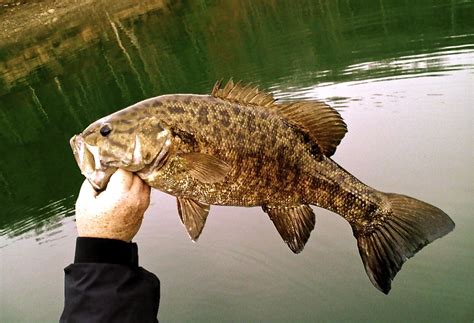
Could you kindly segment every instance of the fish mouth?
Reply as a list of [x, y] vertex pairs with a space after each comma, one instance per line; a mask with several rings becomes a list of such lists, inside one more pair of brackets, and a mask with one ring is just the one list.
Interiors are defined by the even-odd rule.
[[90, 183], [96, 190], [101, 191], [105, 189], [111, 176], [118, 169], [115, 167], [110, 167], [102, 165], [100, 158], [99, 148], [86, 143], [81, 135], [75, 135], [70, 140], [70, 144], [76, 161], [82, 173]]

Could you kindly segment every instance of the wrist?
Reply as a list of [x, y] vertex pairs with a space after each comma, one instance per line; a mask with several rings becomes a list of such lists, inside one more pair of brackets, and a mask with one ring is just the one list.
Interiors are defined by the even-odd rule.
[[74, 263], [103, 263], [123, 265], [131, 267], [138, 267], [138, 249], [136, 243], [127, 242], [120, 240], [104, 238], [88, 237], [78, 237], [76, 240], [76, 246]]
[[143, 217], [143, 213], [139, 216], [134, 216], [133, 212], [130, 212], [122, 214], [112, 214], [93, 216], [81, 214], [76, 211], [76, 224], [78, 236], [81, 237], [105, 239], [121, 240], [125, 242], [130, 242], [139, 230]]

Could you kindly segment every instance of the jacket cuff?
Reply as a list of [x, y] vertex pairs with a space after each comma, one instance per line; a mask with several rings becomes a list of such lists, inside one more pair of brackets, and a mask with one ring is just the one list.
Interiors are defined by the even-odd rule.
[[138, 267], [138, 249], [136, 243], [127, 242], [119, 240], [83, 237], [78, 237], [76, 240], [76, 246], [74, 263], [105, 263], [123, 265], [131, 267]]

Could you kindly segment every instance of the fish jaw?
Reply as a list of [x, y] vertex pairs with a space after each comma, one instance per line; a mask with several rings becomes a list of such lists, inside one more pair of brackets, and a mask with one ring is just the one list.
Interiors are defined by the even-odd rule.
[[99, 149], [86, 143], [81, 135], [75, 135], [70, 140], [70, 144], [75, 158], [81, 172], [96, 190], [100, 191], [105, 189], [111, 176], [118, 169], [115, 167], [103, 167], [100, 158]]

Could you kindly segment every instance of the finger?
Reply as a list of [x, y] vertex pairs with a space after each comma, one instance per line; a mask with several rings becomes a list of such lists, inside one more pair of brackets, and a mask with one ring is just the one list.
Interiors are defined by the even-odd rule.
[[122, 169], [117, 169], [117, 170], [111, 177], [107, 186], [107, 187], [106, 191], [121, 192], [128, 192], [130, 189], [133, 182], [133, 177], [134, 177], [133, 173], [126, 171]]
[[147, 208], [150, 202], [150, 187], [145, 183], [136, 175], [134, 175], [133, 183], [131, 188], [130, 191], [131, 194], [136, 196], [140, 198], [141, 204], [145, 206], [145, 208]]
[[148, 185], [146, 184], [142, 186], [142, 190], [144, 193], [149, 195], [151, 191], [151, 187]]
[[136, 194], [140, 193], [140, 190], [141, 192], [143, 186], [147, 186], [146, 185], [141, 179], [138, 175], [134, 174], [132, 184], [130, 188], [130, 191]]
[[143, 184], [141, 195], [143, 199], [144, 205], [145, 205], [147, 209], [150, 204], [151, 187], [146, 184], [144, 186]]

